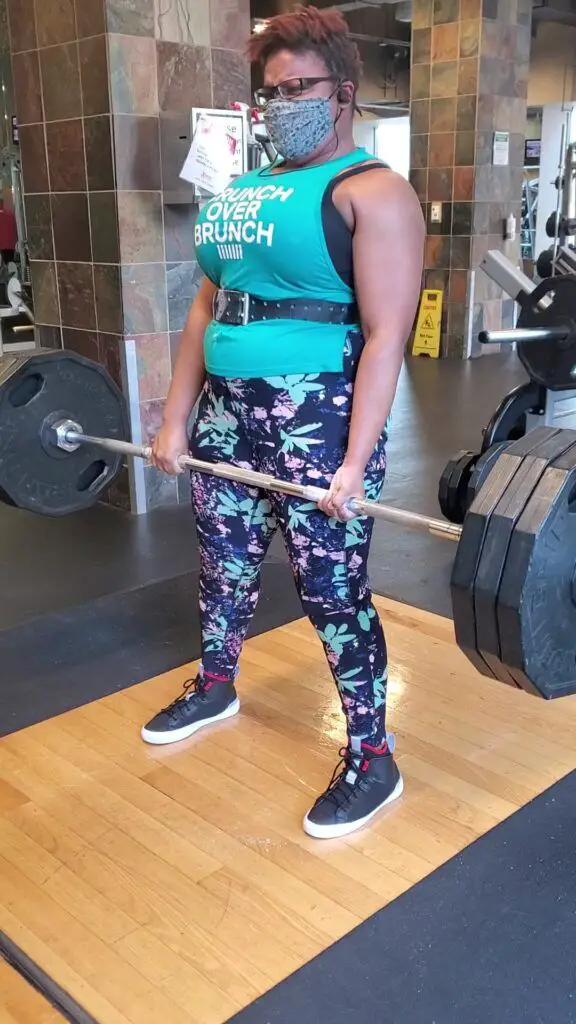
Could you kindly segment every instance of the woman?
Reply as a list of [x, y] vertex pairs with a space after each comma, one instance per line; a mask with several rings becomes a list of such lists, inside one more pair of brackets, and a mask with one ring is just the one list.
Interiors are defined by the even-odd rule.
[[203, 726], [235, 715], [240, 707], [235, 687], [238, 658], [258, 597], [261, 565], [276, 529], [281, 529], [302, 603], [322, 642], [346, 715], [348, 743], [328, 788], [303, 820], [307, 834], [322, 838], [342, 836], [360, 827], [402, 792], [402, 780], [388, 744], [385, 722], [387, 657], [382, 625], [372, 603], [366, 571], [373, 520], [353, 518], [346, 504], [354, 497], [378, 498], [384, 481], [386, 426], [419, 296], [425, 231], [420, 205], [409, 184], [353, 144], [353, 117], [361, 63], [343, 18], [333, 11], [307, 8], [271, 19], [264, 31], [250, 40], [250, 56], [263, 70], [264, 87], [257, 92], [269, 135], [280, 157], [273, 166], [247, 173], [202, 210], [196, 226], [197, 257], [205, 276], [183, 334], [161, 429], [154, 443], [153, 463], [165, 472], [178, 472], [177, 456], [188, 448], [187, 422], [198, 397], [202, 395], [191, 441], [191, 453], [205, 460], [222, 461], [329, 490], [320, 507], [292, 498], [192, 474], [192, 496], [201, 553], [199, 592], [202, 633], [202, 667], [198, 677], [170, 707], [160, 712], [142, 731], [147, 743], [169, 743], [185, 738]]

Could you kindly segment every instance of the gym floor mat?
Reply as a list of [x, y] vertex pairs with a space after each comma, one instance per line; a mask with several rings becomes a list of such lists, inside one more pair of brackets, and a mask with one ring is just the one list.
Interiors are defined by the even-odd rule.
[[[406, 782], [405, 794], [370, 828], [339, 842], [322, 843], [303, 835], [301, 817], [330, 778], [344, 734], [338, 699], [312, 628], [302, 619], [249, 639], [242, 660], [240, 716], [170, 748], [148, 748], [138, 740], [141, 722], [172, 698], [193, 669], [188, 665], [0, 739], [0, 927], [100, 1024], [222, 1024], [242, 1012], [278, 1012], [285, 1023], [305, 1021], [296, 993], [290, 1003], [279, 993], [301, 983], [302, 971], [323, 966], [322, 953], [345, 936], [350, 938], [350, 976], [345, 955], [337, 970], [359, 1007], [342, 1002], [349, 1019], [366, 1009], [375, 1020], [401, 1024], [477, 1024], [476, 1007], [497, 1024], [571, 1024], [564, 980], [548, 996], [553, 1015], [530, 1018], [525, 988], [534, 977], [534, 1007], [541, 1012], [546, 980], [568, 971], [574, 907], [572, 800], [559, 801], [551, 786], [576, 768], [576, 704], [573, 699], [547, 703], [478, 676], [454, 644], [452, 622], [378, 598], [390, 642], [389, 726], [397, 735], [398, 760]], [[326, 997], [321, 974], [311, 1004], [314, 1021], [347, 1020]], [[362, 972], [384, 979], [376, 1009], [363, 998]], [[486, 1013], [493, 978], [504, 1011], [517, 1004], [523, 1013], [515, 1018]], [[363, 965], [354, 951], [363, 921], [378, 934], [362, 948]], [[527, 804], [528, 817], [518, 832], [513, 814]], [[475, 854], [474, 841], [488, 833], [486, 852]], [[392, 1013], [384, 993], [387, 977], [392, 985]], [[412, 902], [393, 902], [413, 888]], [[381, 949], [390, 950], [389, 973]], [[267, 991], [272, 1004], [256, 1002]], [[417, 999], [420, 982], [428, 1002]], [[432, 874], [445, 864], [448, 876]], [[434, 942], [443, 946], [434, 960]]]
[[231, 1019], [229, 1024], [304, 1024], [351, 1022], [358, 1019], [403, 1024], [571, 1024], [576, 1021], [576, 984], [570, 952], [574, 945], [576, 900], [575, 839], [576, 775], [575, 771], [308, 964], [248, 1008]]
[[[0, 686], [0, 737], [93, 701], [198, 658], [200, 654], [200, 634], [197, 610], [197, 571], [123, 593], [116, 593], [87, 604], [74, 607], [1, 633]], [[250, 630], [250, 636], [274, 628], [301, 616], [302, 610], [293, 582], [292, 572], [286, 563], [266, 562], [262, 572], [262, 595]]]

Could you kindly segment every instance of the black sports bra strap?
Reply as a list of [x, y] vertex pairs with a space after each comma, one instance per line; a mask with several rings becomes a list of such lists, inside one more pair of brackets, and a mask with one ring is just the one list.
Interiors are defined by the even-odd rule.
[[390, 170], [390, 166], [379, 160], [368, 160], [343, 169], [340, 173], [336, 174], [330, 183], [329, 188], [333, 191], [337, 184], [344, 180], [369, 170], [378, 169]]
[[349, 229], [335, 205], [333, 199], [333, 194], [338, 185], [349, 178], [373, 169], [381, 169], [389, 171], [390, 167], [381, 161], [369, 159], [346, 168], [332, 178], [324, 193], [322, 203], [322, 219], [325, 238], [329, 254], [336, 271], [345, 284], [353, 288], [352, 236]]

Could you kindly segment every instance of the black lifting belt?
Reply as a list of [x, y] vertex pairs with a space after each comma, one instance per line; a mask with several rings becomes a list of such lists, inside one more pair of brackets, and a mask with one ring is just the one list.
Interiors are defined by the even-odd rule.
[[213, 309], [214, 320], [220, 323], [238, 326], [268, 320], [295, 320], [338, 325], [355, 325], [359, 323], [358, 306], [354, 304], [333, 303], [322, 300], [294, 299], [278, 300], [266, 300], [255, 297], [243, 292], [227, 290], [218, 290], [214, 296]]

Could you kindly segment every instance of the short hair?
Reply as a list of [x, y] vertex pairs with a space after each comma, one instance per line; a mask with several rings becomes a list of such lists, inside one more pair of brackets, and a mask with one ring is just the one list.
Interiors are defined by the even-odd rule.
[[340, 81], [350, 81], [358, 89], [362, 67], [358, 48], [350, 36], [348, 25], [341, 12], [329, 8], [321, 9], [299, 6], [294, 11], [273, 17], [268, 20], [262, 32], [253, 34], [248, 43], [248, 57], [254, 63], [264, 67], [268, 60], [278, 52], [286, 50], [296, 53], [316, 53], [321, 56], [329, 72]]

